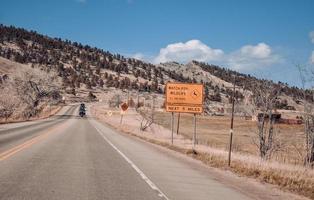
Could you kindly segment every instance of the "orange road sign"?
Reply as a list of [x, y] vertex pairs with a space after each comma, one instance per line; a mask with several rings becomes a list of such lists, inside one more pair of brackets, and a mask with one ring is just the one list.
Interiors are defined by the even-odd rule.
[[203, 84], [197, 84], [177, 83], [167, 83], [166, 86], [166, 111], [169, 112], [173, 112], [194, 113], [202, 113], [203, 111]]

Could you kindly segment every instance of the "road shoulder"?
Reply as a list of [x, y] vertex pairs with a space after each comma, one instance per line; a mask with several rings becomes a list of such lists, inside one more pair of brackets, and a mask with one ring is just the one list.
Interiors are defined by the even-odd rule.
[[253, 199], [262, 199], [281, 200], [287, 199], [304, 200], [309, 198], [304, 197], [288, 192], [280, 190], [278, 186], [261, 182], [252, 178], [244, 177], [239, 176], [233, 173], [226, 169], [220, 169], [211, 167], [198, 160], [195, 159], [183, 152], [181, 150], [168, 145], [163, 144], [161, 141], [157, 141], [151, 138], [145, 137], [145, 134], [140, 135], [134, 134], [130, 131], [126, 131], [123, 129], [114, 127], [110, 124], [109, 124], [104, 120], [98, 119], [97, 121], [107, 127], [109, 127], [120, 134], [131, 139], [145, 144], [152, 147], [160, 152], [161, 154], [166, 155], [179, 160], [187, 165], [192, 168], [202, 173], [224, 185], [246, 195], [247, 196]]

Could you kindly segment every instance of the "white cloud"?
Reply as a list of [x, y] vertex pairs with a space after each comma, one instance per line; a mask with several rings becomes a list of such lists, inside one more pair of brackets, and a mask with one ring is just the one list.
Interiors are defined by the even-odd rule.
[[260, 43], [254, 46], [252, 45], [247, 45], [242, 47], [240, 50], [241, 54], [244, 56], [250, 57], [253, 58], [261, 59], [269, 57], [271, 53], [271, 47], [264, 43]]
[[313, 65], [314, 63], [314, 51], [312, 51], [312, 54], [310, 58], [310, 61]]
[[219, 60], [224, 54], [223, 50], [217, 49], [213, 49], [198, 40], [190, 40], [185, 43], [179, 42], [181, 43], [175, 43], [167, 45], [167, 47], [160, 49], [159, 55], [155, 58], [153, 62], [156, 63], [171, 61], [186, 62], [188, 62], [192, 60], [205, 61], [210, 61]]
[[191, 41], [170, 44], [160, 50], [159, 54], [153, 59], [153, 63], [157, 63], [171, 61], [175, 61], [183, 63], [186, 63], [192, 60], [195, 60], [205, 62], [210, 62], [216, 64], [226, 65], [229, 67], [236, 69], [248, 70], [252, 70], [257, 68], [270, 66], [274, 64], [279, 63], [283, 60], [280, 56], [275, 54], [270, 46], [264, 43], [259, 43], [256, 45], [246, 45], [230, 53], [226, 53], [221, 49], [213, 49], [205, 44], [198, 40], [189, 40]]
[[145, 59], [145, 55], [141, 53], [136, 53], [132, 55], [129, 57], [134, 58], [140, 60], [144, 60]]
[[235, 51], [229, 54], [226, 59], [226, 64], [235, 69], [250, 70], [258, 68], [266, 67], [282, 62], [283, 60], [280, 56], [274, 53], [273, 54], [272, 48], [268, 45], [264, 43], [260, 43], [256, 45], [246, 45]]
[[309, 37], [310, 37], [312, 43], [314, 43], [314, 31], [312, 31], [309, 33]]

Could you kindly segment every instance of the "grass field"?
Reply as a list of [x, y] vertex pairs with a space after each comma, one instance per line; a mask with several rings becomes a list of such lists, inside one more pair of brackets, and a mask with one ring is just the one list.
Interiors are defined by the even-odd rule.
[[[302, 164], [303, 160], [304, 140], [303, 125], [296, 125], [276, 124], [276, 142], [277, 150], [273, 155], [272, 159], [281, 162], [295, 164]], [[227, 149], [229, 144], [230, 126], [230, 116], [203, 116], [197, 115], [197, 138], [199, 144], [205, 144], [216, 148]], [[258, 155], [257, 140], [257, 135], [256, 122], [250, 120], [246, 120], [240, 117], [235, 117], [234, 124], [234, 130], [233, 151], [251, 154]], [[189, 114], [181, 114], [180, 121], [179, 134], [180, 134], [188, 138], [192, 138], [193, 132], [193, 115]], [[171, 114], [164, 112], [156, 112], [155, 117], [155, 123], [159, 124], [171, 130]], [[175, 133], [176, 135], [177, 121], [177, 114], [175, 114], [175, 119], [174, 123], [175, 127]]]

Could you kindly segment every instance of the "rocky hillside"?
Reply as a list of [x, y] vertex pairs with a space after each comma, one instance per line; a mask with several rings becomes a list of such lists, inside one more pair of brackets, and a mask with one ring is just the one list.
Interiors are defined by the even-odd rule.
[[[127, 58], [118, 54], [113, 54], [104, 50], [75, 42], [58, 38], [53, 38], [20, 28], [9, 27], [0, 24], [0, 57], [25, 65], [35, 68], [43, 69], [49, 73], [49, 71], [55, 71], [62, 80], [62, 90], [66, 92], [74, 95], [82, 88], [93, 91], [97, 89], [110, 88], [125, 89], [142, 92], [163, 93], [165, 83], [169, 81], [186, 82], [192, 83], [193, 82], [203, 83], [205, 86], [206, 101], [208, 105], [212, 102], [217, 102], [222, 104], [226, 104], [230, 103], [232, 92], [232, 85], [234, 80], [237, 87], [236, 99], [240, 102], [245, 102], [248, 93], [253, 94], [255, 83], [265, 83], [269, 84], [281, 91], [281, 98], [278, 99], [277, 107], [283, 109], [295, 109], [295, 105], [302, 104], [302, 100], [304, 91], [296, 87], [291, 87], [284, 83], [275, 83], [269, 80], [261, 80], [249, 75], [241, 73], [217, 66], [199, 62], [193, 61], [185, 65], [173, 62], [156, 65], [132, 58]], [[4, 78], [10, 74], [10, 70], [0, 66], [0, 84]], [[307, 100], [313, 101], [313, 96], [310, 90], [305, 91]]]

